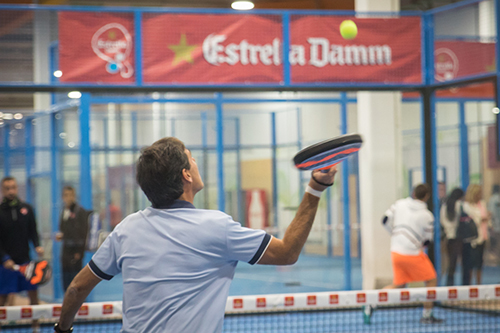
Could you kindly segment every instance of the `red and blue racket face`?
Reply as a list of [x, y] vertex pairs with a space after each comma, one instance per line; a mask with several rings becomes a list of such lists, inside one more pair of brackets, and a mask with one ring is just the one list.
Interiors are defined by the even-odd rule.
[[297, 168], [301, 170], [318, 170], [327, 169], [347, 158], [352, 154], [356, 153], [360, 148], [362, 144], [362, 140], [360, 136], [355, 134], [346, 135], [319, 143], [308, 147], [300, 151], [294, 158], [294, 163]]

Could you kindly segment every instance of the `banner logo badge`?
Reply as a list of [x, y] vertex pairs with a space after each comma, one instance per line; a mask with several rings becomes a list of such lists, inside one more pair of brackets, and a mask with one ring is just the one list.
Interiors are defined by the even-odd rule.
[[123, 78], [130, 78], [134, 72], [133, 68], [128, 59], [129, 55], [131, 54], [133, 43], [132, 38], [128, 30], [123, 25], [116, 23], [109, 23], [99, 29], [93, 36], [91, 42], [92, 48], [94, 52], [98, 57], [107, 62], [106, 67], [107, 73], [114, 74], [120, 73]]

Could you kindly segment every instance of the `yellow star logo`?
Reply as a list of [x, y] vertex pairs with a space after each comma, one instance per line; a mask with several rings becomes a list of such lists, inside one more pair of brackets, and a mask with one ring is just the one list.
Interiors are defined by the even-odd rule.
[[188, 45], [187, 42], [186, 34], [181, 34], [181, 36], [180, 41], [178, 45], [170, 45], [167, 47], [175, 53], [175, 55], [174, 59], [172, 63], [174, 66], [183, 61], [185, 61], [192, 64], [194, 62], [193, 55], [192, 53], [195, 51], [198, 46], [196, 45]]

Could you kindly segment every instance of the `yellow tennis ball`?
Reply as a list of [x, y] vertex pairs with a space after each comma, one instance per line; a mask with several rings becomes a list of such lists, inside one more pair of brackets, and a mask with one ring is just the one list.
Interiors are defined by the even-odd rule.
[[351, 20], [344, 20], [340, 25], [340, 33], [343, 38], [347, 40], [351, 40], [355, 38], [357, 36], [358, 30], [356, 24]]

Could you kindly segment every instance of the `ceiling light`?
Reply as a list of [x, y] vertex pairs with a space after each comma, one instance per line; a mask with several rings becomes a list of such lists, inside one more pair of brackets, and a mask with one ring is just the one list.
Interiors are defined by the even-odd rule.
[[13, 118], [13, 114], [11, 113], [4, 113], [3, 115], [3, 119], [8, 120], [12, 120]]
[[232, 8], [236, 10], [250, 10], [254, 8], [254, 3], [250, 1], [234, 1], [231, 5]]
[[497, 107], [496, 107], [492, 109], [492, 112], [495, 114], [500, 114], [500, 109]]
[[53, 76], [58, 78], [62, 77], [62, 73], [63, 74], [61, 70], [56, 70], [55, 72], [54, 70]]
[[24, 117], [23, 116], [21, 113], [18, 113], [14, 114], [14, 119], [19, 120], [20, 120]]
[[68, 93], [68, 97], [73, 99], [77, 99], [81, 98], [82, 95], [81, 92], [77, 91], [72, 91]]

